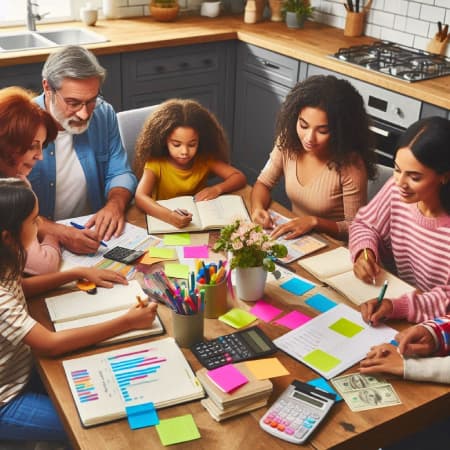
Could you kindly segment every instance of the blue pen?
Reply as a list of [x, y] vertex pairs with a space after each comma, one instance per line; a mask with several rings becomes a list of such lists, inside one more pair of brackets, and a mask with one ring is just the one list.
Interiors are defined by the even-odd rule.
[[[85, 226], [82, 225], [71, 221], [70, 224], [72, 226], [76, 228], [76, 229], [83, 230], [85, 229]], [[104, 241], [100, 241], [100, 245], [107, 247], [107, 245]]]

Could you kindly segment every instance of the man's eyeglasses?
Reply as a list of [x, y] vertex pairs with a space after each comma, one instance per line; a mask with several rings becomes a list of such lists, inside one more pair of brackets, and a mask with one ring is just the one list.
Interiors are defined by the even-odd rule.
[[64, 98], [59, 92], [59, 91], [53, 88], [53, 92], [59, 96], [59, 97], [64, 103], [69, 110], [73, 112], [76, 112], [80, 110], [85, 106], [88, 110], [92, 110], [96, 107], [102, 104], [104, 100], [100, 93], [95, 97], [89, 100], [85, 101], [81, 101], [74, 99], [69, 98], [69, 99]]

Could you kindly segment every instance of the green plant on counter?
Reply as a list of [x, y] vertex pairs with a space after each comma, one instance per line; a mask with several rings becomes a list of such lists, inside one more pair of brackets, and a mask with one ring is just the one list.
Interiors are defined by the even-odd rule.
[[315, 8], [311, 6], [308, 0], [285, 0], [285, 1], [282, 9], [284, 16], [286, 12], [295, 12], [297, 16], [297, 20], [303, 19], [304, 20], [311, 16]]

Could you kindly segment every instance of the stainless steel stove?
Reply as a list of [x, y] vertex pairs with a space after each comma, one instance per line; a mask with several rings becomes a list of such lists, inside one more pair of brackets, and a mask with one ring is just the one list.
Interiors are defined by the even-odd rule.
[[342, 48], [336, 53], [330, 56], [334, 58], [400, 79], [409, 82], [414, 82], [443, 76], [450, 75], [450, 58], [448, 58], [387, 41], [378, 41], [369, 45], [354, 46], [347, 48]]

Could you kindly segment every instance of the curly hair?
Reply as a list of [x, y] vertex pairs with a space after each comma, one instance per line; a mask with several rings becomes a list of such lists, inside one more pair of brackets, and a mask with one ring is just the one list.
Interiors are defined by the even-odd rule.
[[[21, 276], [25, 265], [26, 257], [26, 252], [21, 242], [21, 233], [23, 223], [32, 212], [35, 207], [37, 201], [33, 192], [25, 181], [15, 178], [4, 178], [0, 180], [0, 280], [5, 283], [9, 283]], [[4, 231], [9, 232], [8, 242], [6, 242]]]
[[343, 165], [351, 164], [357, 154], [363, 159], [370, 180], [376, 176], [375, 159], [375, 154], [373, 150], [369, 129], [369, 118], [365, 109], [363, 99], [359, 93], [348, 81], [331, 76], [318, 75], [310, 77], [299, 83], [290, 91], [282, 105], [277, 117], [275, 134], [277, 138], [276, 145], [279, 150], [286, 151], [291, 154], [300, 153], [303, 149], [297, 133], [297, 123], [299, 114], [303, 108], [308, 107], [322, 109], [327, 115], [330, 134], [330, 160], [329, 165], [333, 165], [338, 169]]
[[[418, 121], [412, 124], [403, 134], [400, 138], [397, 144], [397, 150], [405, 147], [409, 148], [417, 160], [422, 164], [434, 170], [437, 174], [444, 175], [450, 172], [450, 153], [449, 149], [450, 135], [450, 121], [442, 117], [432, 116]], [[450, 214], [450, 180], [447, 178], [445, 183], [441, 185], [440, 196], [440, 201], [446, 212]]]
[[145, 163], [151, 158], [168, 156], [167, 140], [174, 130], [179, 127], [188, 127], [194, 129], [199, 135], [199, 144], [197, 154], [209, 154], [222, 161], [229, 162], [229, 146], [226, 134], [214, 114], [197, 102], [190, 99], [172, 99], [162, 103], [147, 119], [136, 141], [134, 165], [134, 170], [139, 179], [142, 175]]
[[25, 90], [19, 87], [12, 87], [5, 88], [0, 90], [0, 159], [4, 161], [7, 165], [13, 167], [16, 163], [17, 158], [27, 152], [31, 147], [39, 127], [43, 125], [46, 130], [46, 139], [42, 146], [45, 146], [56, 138], [58, 131], [57, 125], [52, 116], [33, 101], [31, 92]]

